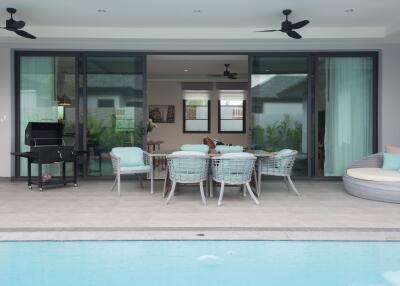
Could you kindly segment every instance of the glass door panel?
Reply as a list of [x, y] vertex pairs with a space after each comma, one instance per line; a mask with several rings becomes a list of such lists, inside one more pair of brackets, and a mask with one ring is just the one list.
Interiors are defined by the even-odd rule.
[[317, 109], [316, 113], [317, 133], [317, 149], [316, 176], [342, 176], [345, 169], [349, 164], [373, 152], [373, 105], [374, 83], [373, 57], [318, 57], [316, 63], [316, 95]]
[[134, 146], [143, 147], [143, 61], [142, 57], [126, 56], [88, 56], [86, 59], [86, 104], [87, 108], [86, 123], [87, 167], [87, 174], [97, 176], [110, 175], [113, 173], [109, 153], [113, 147]]
[[305, 176], [309, 174], [308, 165], [308, 142], [307, 138], [308, 108], [308, 81], [309, 77], [308, 68], [308, 57], [276, 57], [254, 56], [252, 60], [251, 91], [252, 108], [252, 125], [251, 140], [252, 148], [264, 150], [272, 152], [287, 148], [297, 150], [299, 153], [293, 169], [293, 174]]
[[[68, 56], [21, 56], [19, 70], [20, 71], [19, 78], [20, 82], [19, 89], [19, 100], [20, 104], [19, 117], [19, 150], [23, 152], [28, 151], [30, 147], [24, 144], [25, 133], [25, 129], [29, 121], [38, 122], [64, 122], [64, 136], [66, 145], [74, 145], [76, 140], [75, 127], [75, 105], [76, 83], [76, 58]], [[43, 167], [43, 173], [53, 176], [60, 176], [60, 168], [59, 164], [50, 164]], [[27, 162], [25, 158], [20, 158], [19, 176], [27, 176]], [[32, 167], [32, 175], [37, 175], [37, 167], [35, 163]], [[72, 166], [67, 165], [67, 174], [72, 173]]]

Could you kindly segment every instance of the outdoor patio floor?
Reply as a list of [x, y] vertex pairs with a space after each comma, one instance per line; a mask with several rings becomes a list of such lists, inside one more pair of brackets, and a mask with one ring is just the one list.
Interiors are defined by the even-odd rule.
[[71, 186], [50, 189], [40, 192], [35, 187], [32, 192], [28, 190], [25, 182], [0, 182], [0, 230], [54, 230], [111, 229], [115, 230], [172, 229], [236, 229], [251, 230], [260, 229], [293, 230], [350, 229], [387, 230], [400, 230], [400, 205], [370, 201], [354, 197], [345, 193], [341, 182], [313, 181], [294, 181], [302, 196], [297, 196], [287, 190], [283, 182], [277, 181], [268, 181], [263, 183], [259, 206], [255, 205], [249, 196], [243, 197], [237, 188], [227, 189], [222, 206], [216, 207], [217, 198], [207, 198], [208, 205], [204, 207], [201, 203], [199, 191], [195, 186], [182, 186], [169, 205], [165, 205], [161, 193], [161, 181], [156, 181], [155, 194], [150, 194], [148, 181], [141, 190], [138, 181], [123, 180], [121, 187], [122, 197], [118, 196], [116, 192], [110, 192], [112, 181], [81, 181], [78, 189]]

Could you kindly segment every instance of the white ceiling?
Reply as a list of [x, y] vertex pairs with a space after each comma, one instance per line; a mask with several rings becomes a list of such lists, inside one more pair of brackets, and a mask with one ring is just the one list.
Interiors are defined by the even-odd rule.
[[[294, 11], [290, 18], [293, 22], [305, 19], [309, 19], [312, 23], [300, 31], [305, 39], [334, 38], [387, 38], [397, 34], [400, 29], [400, 21], [397, 16], [400, 9], [400, 0], [266, 0], [204, 0], [200, 1], [188, 0], [171, 0], [167, 1], [157, 0], [113, 0], [1, 0], [0, 5], [0, 21], [4, 22], [8, 17], [6, 7], [14, 7], [18, 9], [15, 19], [24, 19], [27, 23], [26, 31], [37, 35], [39, 39], [58, 38], [114, 38], [129, 39], [133, 38], [164, 39], [168, 38], [179, 39], [261, 39], [265, 38], [278, 39], [287, 39], [282, 33], [254, 33], [255, 29], [278, 28], [283, 18], [281, 11], [286, 8], [290, 8]], [[0, 37], [14, 37], [13, 33], [1, 29]], [[346, 13], [345, 9], [354, 9], [354, 13]], [[97, 9], [105, 9], [107, 13], [99, 13]], [[198, 8], [202, 13], [194, 13]]]

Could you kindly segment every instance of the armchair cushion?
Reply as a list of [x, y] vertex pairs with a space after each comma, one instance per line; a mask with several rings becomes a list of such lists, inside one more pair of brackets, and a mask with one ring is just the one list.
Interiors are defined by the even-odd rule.
[[123, 172], [150, 172], [151, 170], [151, 169], [150, 165], [142, 165], [140, 166], [124, 167], [120, 167], [120, 171]]
[[120, 167], [127, 167], [144, 166], [143, 154], [143, 150], [137, 147], [116, 147], [112, 149], [111, 153], [115, 156], [119, 157], [120, 159]]
[[183, 144], [180, 149], [183, 151], [198, 151], [207, 154], [209, 151], [209, 146], [208, 146], [204, 144]]

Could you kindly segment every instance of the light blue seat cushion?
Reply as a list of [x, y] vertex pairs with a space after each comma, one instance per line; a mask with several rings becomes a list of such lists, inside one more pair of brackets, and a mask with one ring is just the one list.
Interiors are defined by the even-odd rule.
[[120, 158], [120, 167], [125, 167], [142, 166], [144, 165], [143, 154], [143, 150], [137, 147], [116, 147], [111, 150], [112, 154]]
[[209, 146], [204, 144], [183, 144], [180, 149], [183, 151], [198, 151], [207, 154], [209, 151]]
[[150, 165], [143, 165], [141, 166], [125, 167], [120, 167], [120, 170], [123, 172], [141, 172], [145, 173], [146, 172], [150, 172], [151, 168]]
[[183, 156], [197, 156], [206, 157], [206, 154], [204, 152], [196, 151], [176, 151], [172, 153], [172, 155]]
[[248, 158], [252, 159], [256, 158], [253, 154], [245, 152], [240, 152], [242, 153], [230, 153], [222, 154], [220, 158], [223, 159], [250, 159]]
[[398, 153], [384, 153], [383, 156], [383, 164], [382, 168], [386, 170], [399, 170], [400, 168], [400, 154]]
[[217, 152], [222, 154], [229, 153], [234, 153], [243, 152], [243, 146], [238, 145], [234, 146], [222, 145], [217, 145], [215, 149]]

